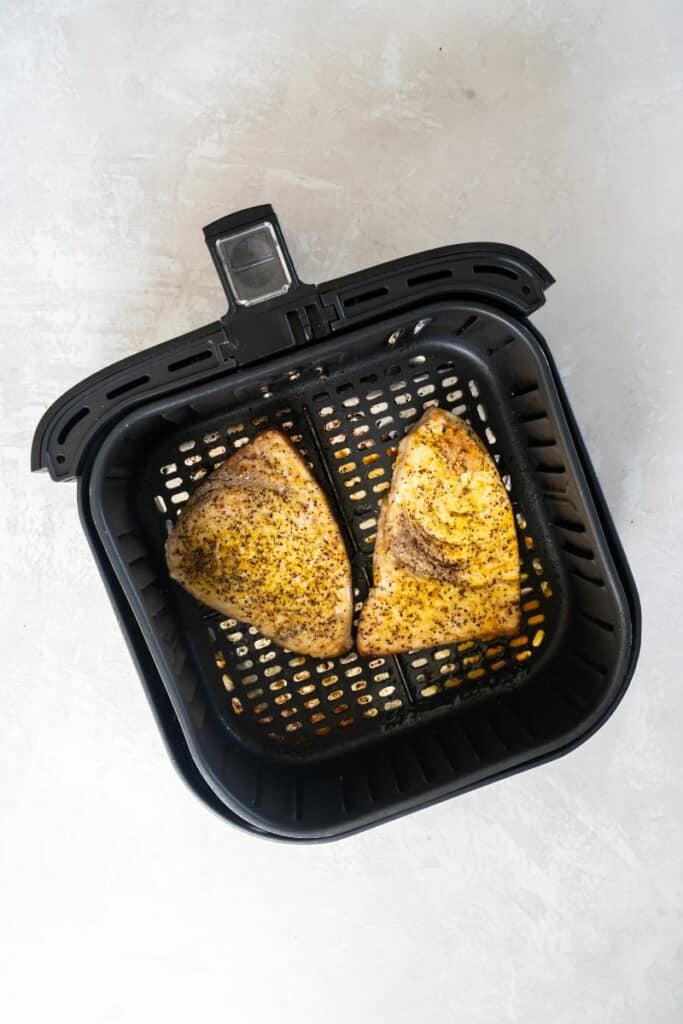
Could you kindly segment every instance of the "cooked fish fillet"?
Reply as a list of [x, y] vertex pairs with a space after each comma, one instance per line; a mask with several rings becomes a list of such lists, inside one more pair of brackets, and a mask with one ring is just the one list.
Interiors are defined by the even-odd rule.
[[339, 529], [325, 497], [301, 456], [281, 432], [268, 428], [226, 460], [192, 495], [166, 541], [166, 559], [171, 576], [199, 600], [231, 617], [254, 625], [262, 634], [293, 651], [324, 658], [344, 653], [351, 647], [352, 587], [350, 563]]
[[493, 461], [472, 428], [462, 419], [446, 411], [432, 407], [400, 442], [391, 487], [380, 511], [373, 564], [373, 585], [360, 615], [357, 650], [366, 655], [385, 655], [471, 639], [488, 639], [516, 632], [520, 624], [520, 563], [514, 519], [509, 498]]

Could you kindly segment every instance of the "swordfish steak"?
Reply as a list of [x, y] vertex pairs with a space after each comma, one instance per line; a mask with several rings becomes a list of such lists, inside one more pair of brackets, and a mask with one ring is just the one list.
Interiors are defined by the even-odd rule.
[[166, 559], [171, 576], [197, 599], [226, 615], [253, 625], [265, 636], [291, 651], [323, 658], [342, 654], [350, 648], [353, 605], [351, 571], [347, 551], [326, 497], [298, 451], [280, 430], [267, 429], [232, 455], [192, 494], [166, 541]]
[[515, 633], [520, 626], [520, 563], [516, 531], [510, 501], [493, 460], [472, 428], [463, 419], [442, 409], [431, 408], [399, 444], [391, 487], [380, 511], [373, 563], [373, 585], [360, 615], [357, 649], [364, 655], [384, 655], [422, 649], [448, 643], [477, 639], [484, 640]]

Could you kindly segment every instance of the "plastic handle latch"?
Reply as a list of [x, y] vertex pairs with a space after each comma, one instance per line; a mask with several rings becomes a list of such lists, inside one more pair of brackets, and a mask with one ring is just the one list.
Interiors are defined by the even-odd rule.
[[233, 312], [284, 296], [299, 284], [276, 216], [270, 207], [259, 207], [224, 218], [205, 228], [205, 237]]

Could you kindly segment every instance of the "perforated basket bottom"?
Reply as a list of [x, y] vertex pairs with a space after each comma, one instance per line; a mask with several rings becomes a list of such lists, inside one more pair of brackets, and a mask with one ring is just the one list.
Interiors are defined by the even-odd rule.
[[514, 508], [522, 566], [522, 628], [518, 635], [487, 642], [465, 642], [388, 658], [362, 658], [355, 649], [341, 657], [322, 661], [283, 650], [252, 627], [211, 611], [183, 593], [178, 596], [211, 649], [209, 680], [212, 701], [231, 729], [262, 744], [304, 748], [325, 747], [380, 728], [395, 727], [410, 718], [513, 684], [526, 676], [549, 640], [557, 613], [557, 602], [539, 532], [527, 519], [523, 487], [517, 487], [499, 445], [493, 405], [485, 396], [485, 381], [472, 378], [468, 359], [448, 359], [428, 348], [425, 354], [390, 353], [374, 365], [372, 374], [326, 377], [325, 367], [317, 367], [317, 379], [302, 389], [297, 383], [298, 371], [291, 372], [292, 391], [283, 404], [265, 386], [257, 415], [229, 416], [175, 435], [156, 450], [158, 485], [152, 499], [158, 519], [160, 544], [189, 497], [212, 470], [267, 426], [280, 427], [298, 448], [331, 499], [346, 534], [354, 571], [357, 615], [369, 585], [379, 503], [391, 484], [391, 468], [400, 439], [429, 406], [439, 406], [464, 417], [477, 431], [495, 459]]

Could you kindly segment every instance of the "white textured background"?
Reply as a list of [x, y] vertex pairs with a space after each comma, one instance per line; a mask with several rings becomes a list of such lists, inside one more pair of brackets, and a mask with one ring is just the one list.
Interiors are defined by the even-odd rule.
[[[683, 269], [683, 7], [680, 0], [397, 2], [305, 2], [4, 0], [0, 25], [2, 371], [0, 376], [3, 501], [0, 510], [1, 690], [0, 1015], [8, 1024], [208, 1021], [455, 1022], [466, 1024], [661, 1024], [683, 1020], [683, 662], [681, 300]], [[482, 238], [513, 242], [536, 254], [559, 279], [536, 321], [551, 342], [640, 587], [644, 610], [643, 650], [636, 677], [619, 711], [589, 743], [563, 760], [338, 844], [292, 849], [244, 837], [206, 810], [175, 777], [78, 525], [74, 488], [27, 472], [31, 433], [47, 403], [92, 370], [221, 315], [224, 302], [199, 229], [217, 216], [264, 200], [278, 209], [303, 279], [316, 281], [430, 246]]]

